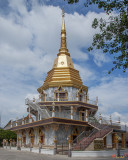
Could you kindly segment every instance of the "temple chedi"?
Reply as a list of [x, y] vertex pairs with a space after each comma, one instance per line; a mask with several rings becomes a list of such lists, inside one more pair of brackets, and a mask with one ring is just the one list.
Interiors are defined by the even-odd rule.
[[[120, 126], [115, 126], [113, 127], [112, 123], [108, 124], [103, 121], [103, 117], [101, 115], [97, 119], [95, 115], [98, 109], [98, 98], [94, 101], [90, 101], [88, 94], [88, 87], [84, 85], [80, 76], [79, 71], [75, 69], [71, 56], [67, 48], [66, 35], [65, 23], [64, 16], [64, 11], [63, 9], [62, 14], [61, 44], [59, 51], [54, 61], [52, 69], [47, 73], [47, 76], [43, 84], [37, 89], [39, 93], [39, 99], [35, 99], [31, 100], [27, 98], [25, 101], [27, 108], [28, 116], [14, 121], [11, 120], [5, 127], [5, 129], [9, 129], [17, 133], [17, 144], [23, 147], [27, 147], [31, 145], [35, 148], [41, 144], [43, 148], [48, 148], [53, 149], [56, 142], [58, 146], [64, 143], [68, 143], [68, 139], [73, 144], [75, 144], [74, 147], [75, 150], [79, 150], [81, 145], [83, 150], [87, 149], [91, 143], [99, 137], [103, 142], [105, 144], [109, 146], [109, 148], [115, 148], [116, 144], [117, 129], [121, 129]], [[123, 132], [121, 132], [122, 140], [122, 147], [124, 147], [124, 141], [125, 137]], [[92, 138], [88, 139], [89, 135]], [[115, 143], [113, 146], [113, 141]]]

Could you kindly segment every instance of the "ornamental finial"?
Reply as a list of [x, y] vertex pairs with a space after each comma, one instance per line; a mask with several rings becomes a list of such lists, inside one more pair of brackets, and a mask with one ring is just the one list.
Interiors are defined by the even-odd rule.
[[64, 8], [63, 6], [62, 11], [62, 16], [64, 16], [65, 15]]
[[62, 9], [62, 22], [61, 35], [61, 45], [59, 51], [60, 52], [56, 55], [58, 56], [62, 54], [66, 54], [66, 55], [70, 56], [70, 54], [68, 52], [66, 40], [66, 35], [65, 22], [64, 17], [65, 15], [64, 10], [64, 6]]

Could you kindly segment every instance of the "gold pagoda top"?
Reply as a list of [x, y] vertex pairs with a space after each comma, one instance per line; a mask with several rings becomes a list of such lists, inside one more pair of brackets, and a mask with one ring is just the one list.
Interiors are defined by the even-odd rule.
[[70, 53], [68, 52], [66, 40], [66, 35], [65, 22], [64, 18], [65, 14], [64, 13], [64, 8], [62, 11], [62, 20], [61, 37], [61, 45], [59, 51], [58, 55], [57, 53], [57, 57], [54, 61], [53, 67], [47, 74], [47, 76], [43, 84], [40, 88], [37, 89], [39, 93], [42, 93], [44, 89], [45, 90], [51, 87], [60, 87], [58, 86], [69, 87], [82, 88], [87, 91], [88, 89], [88, 87], [84, 86], [79, 74], [79, 71], [75, 69], [73, 64], [72, 59], [70, 56]]

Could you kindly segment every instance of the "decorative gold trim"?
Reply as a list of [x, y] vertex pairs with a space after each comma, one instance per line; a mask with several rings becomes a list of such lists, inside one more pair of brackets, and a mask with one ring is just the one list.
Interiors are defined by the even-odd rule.
[[[66, 67], [64, 69], [62, 68], [54, 68], [49, 72], [48, 73], [48, 74], [44, 82], [43, 86], [41, 86], [41, 87], [37, 89], [40, 94], [42, 89], [43, 90], [50, 88], [48, 87], [55, 87], [62, 86], [64, 87], [66, 86], [69, 87], [67, 86], [71, 87], [69, 86], [74, 87], [80, 89], [82, 86], [82, 89], [86, 91], [86, 92], [88, 91], [88, 87], [83, 85], [82, 81], [79, 74], [79, 71], [76, 70], [72, 68]], [[66, 70], [66, 75], [65, 73]]]
[[[72, 106], [70, 105], [75, 106], [76, 106], [80, 107], [78, 106], [83, 107], [86, 109], [86, 108], [89, 109], [98, 110], [98, 108], [94, 108], [80, 104], [81, 105], [77, 104], [64, 104], [64, 106], [70, 106], [68, 105]], [[73, 102], [71, 101], [59, 101], [62, 102]], [[61, 103], [60, 106], [59, 105], [59, 104], [56, 105], [59, 107], [60, 107], [63, 105]], [[80, 101], [74, 101], [77, 102], [82, 102]], [[45, 106], [43, 105], [39, 104], [41, 105], [39, 106]], [[53, 101], [56, 102], [60, 102], [58, 101]], [[53, 106], [51, 105], [46, 105], [49, 106]], [[92, 105], [95, 106], [96, 106], [96, 105]], [[53, 102], [52, 100], [51, 102]], [[87, 104], [89, 104], [88, 102]], [[49, 100], [49, 102], [50, 102], [50, 101]], [[41, 103], [41, 102], [40, 101], [40, 103]], [[85, 104], [86, 104], [86, 103], [85, 102]], [[90, 103], [90, 105], [91, 105], [91, 104]], [[98, 107], [99, 106], [97, 106], [97, 107]]]
[[[48, 122], [48, 123], [45, 123], [43, 124], [44, 128], [48, 127], [46, 125], [48, 125], [48, 124], [53, 124], [54, 123], [54, 124], [66, 124], [67, 125], [68, 124], [68, 125], [71, 124], [71, 125], [76, 125], [76, 126], [88, 126], [88, 124], [82, 125], [81, 124], [73, 124], [73, 123], [63, 123], [63, 122]], [[66, 120], [72, 120], [72, 119], [67, 119], [67, 118], [59, 118], [59, 117], [53, 117], [58, 119], [66, 119]], [[18, 130], [22, 130], [28, 128], [28, 127], [24, 127], [24, 128], [18, 128]], [[32, 126], [32, 128], [39, 126], [39, 124], [35, 125]], [[80, 120], [73, 120], [73, 121], [84, 122]], [[48, 118], [43, 120], [52, 119], [52, 118]], [[24, 125], [20, 125], [18, 127], [26, 125], [25, 123]], [[31, 123], [27, 123], [27, 124], [30, 124], [33, 123], [32, 121]], [[17, 129], [13, 129], [13, 131], [17, 130]], [[34, 121], [34, 122], [38, 122], [38, 121]], [[39, 120], [39, 121], [42, 121], [42, 120]], [[31, 126], [30, 127], [31, 128]], [[49, 126], [48, 126], [49, 127]]]

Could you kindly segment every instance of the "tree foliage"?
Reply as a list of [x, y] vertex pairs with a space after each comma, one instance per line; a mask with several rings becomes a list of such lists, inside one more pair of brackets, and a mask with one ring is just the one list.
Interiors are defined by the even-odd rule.
[[0, 146], [4, 138], [5, 139], [9, 139], [7, 140], [14, 139], [16, 140], [17, 136], [15, 132], [7, 130], [0, 129]]
[[[87, 49], [90, 51], [96, 48], [97, 49], [102, 49], [103, 53], [109, 53], [109, 54], [114, 56], [114, 60], [113, 62], [114, 66], [109, 73], [115, 69], [122, 69], [124, 73], [128, 67], [128, 0], [85, 0], [85, 7], [87, 7], [90, 5], [94, 4], [98, 5], [98, 8], [103, 9], [109, 15], [109, 19], [107, 20], [100, 18], [102, 19], [94, 19], [92, 25], [93, 28], [95, 29], [99, 28], [100, 32], [94, 35], [92, 45]], [[79, 2], [79, 0], [67, 0], [70, 4]], [[112, 11], [116, 11], [116, 14], [112, 14]]]

